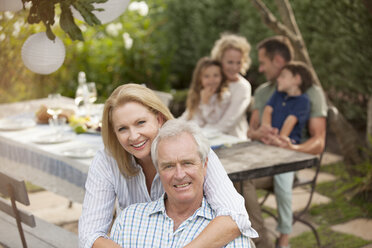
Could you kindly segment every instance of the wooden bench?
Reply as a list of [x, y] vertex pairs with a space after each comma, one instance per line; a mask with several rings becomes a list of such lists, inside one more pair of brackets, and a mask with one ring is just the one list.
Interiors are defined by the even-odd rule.
[[[13, 178], [5, 174], [0, 172], [0, 191], [1, 195], [0, 200], [0, 227], [0, 244], [10, 247], [74, 247], [78, 247], [78, 239], [77, 235], [53, 224], [44, 221], [24, 211], [17, 208], [16, 201], [27, 206], [30, 204], [24, 181]], [[5, 199], [2, 197], [9, 197], [11, 201]], [[22, 225], [23, 222], [26, 225]]]

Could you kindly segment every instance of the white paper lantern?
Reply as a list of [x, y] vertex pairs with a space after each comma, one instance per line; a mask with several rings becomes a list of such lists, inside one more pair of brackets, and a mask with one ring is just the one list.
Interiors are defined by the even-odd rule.
[[[103, 24], [110, 22], [114, 20], [120, 16], [124, 12], [128, 5], [130, 1], [131, 0], [108, 0], [104, 3], [95, 3], [93, 4], [95, 8], [101, 8], [105, 10], [101, 11], [94, 11], [92, 12], [101, 22]], [[71, 9], [74, 17], [82, 21], [84, 21], [84, 19], [76, 9], [72, 7]]]
[[11, 11], [15, 12], [21, 10], [23, 7], [22, 0], [0, 0], [0, 11]]
[[36, 73], [41, 74], [49, 74], [54, 72], [60, 68], [64, 61], [65, 57], [65, 48], [63, 43], [57, 36], [54, 41], [53, 41], [48, 38], [45, 32], [40, 32], [29, 37], [25, 42], [22, 47], [22, 58], [23, 62], [27, 68]]

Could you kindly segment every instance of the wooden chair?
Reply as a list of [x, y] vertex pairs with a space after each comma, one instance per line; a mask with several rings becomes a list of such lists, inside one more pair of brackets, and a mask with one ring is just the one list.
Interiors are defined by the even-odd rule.
[[17, 224], [18, 230], [22, 243], [23, 247], [27, 247], [24, 233], [21, 222], [31, 227], [35, 227], [35, 219], [33, 215], [21, 210], [17, 209], [16, 201], [21, 203], [27, 206], [31, 204], [29, 200], [28, 195], [24, 181], [18, 180], [10, 177], [0, 172], [0, 193], [6, 197], [9, 197], [11, 201], [11, 205], [7, 204], [9, 203], [0, 197], [0, 210], [11, 216], [15, 218]]
[[[327, 143], [327, 139], [326, 139], [324, 151], [320, 155], [317, 164], [313, 167], [315, 168], [315, 172], [314, 176], [310, 179], [302, 180], [295, 175], [294, 182], [292, 188], [293, 189], [300, 187], [305, 187], [305, 186], [309, 187], [309, 194], [308, 199], [305, 206], [301, 211], [293, 213], [293, 221], [292, 225], [294, 225], [297, 221], [302, 223], [310, 228], [314, 235], [316, 239], [318, 247], [322, 247], [321, 246], [320, 238], [316, 229], [312, 224], [303, 218], [305, 213], [307, 213], [311, 205], [311, 203], [315, 190], [317, 180], [320, 169], [321, 163], [326, 147]], [[265, 189], [267, 191], [263, 199], [260, 203], [262, 211], [266, 213], [272, 217], [278, 222], [278, 217], [272, 212], [262, 207], [265, 202], [269, 196], [269, 195], [274, 193], [273, 187], [269, 187], [271, 188]], [[330, 108], [328, 110], [328, 117], [334, 109]], [[329, 127], [327, 122], [327, 127], [326, 134], [328, 131]]]
[[167, 107], [171, 106], [170, 105], [170, 103], [173, 99], [173, 98], [172, 94], [165, 92], [153, 90], [154, 92]]
[[[21, 247], [17, 233], [17, 228], [22, 243], [22, 247], [27, 247], [27, 243], [31, 247], [45, 248], [56, 247], [78, 247], [78, 239], [77, 235], [51, 223], [42, 220], [24, 211], [17, 208], [16, 201], [27, 206], [30, 205], [29, 199], [24, 180], [19, 180], [0, 172], [0, 243], [8, 247]], [[10, 202], [6, 199], [2, 197], [10, 197]], [[21, 226], [23, 222], [25, 225]]]
[[[318, 162], [315, 166], [315, 172], [314, 176], [310, 179], [302, 180], [295, 176], [294, 182], [292, 188], [293, 189], [300, 187], [309, 186], [309, 192], [308, 199], [304, 208], [298, 212], [293, 212], [293, 221], [292, 225], [294, 225], [297, 221], [302, 223], [310, 228], [314, 235], [316, 239], [318, 247], [321, 247], [320, 239], [317, 231], [315, 227], [309, 222], [303, 218], [305, 213], [307, 213], [311, 205], [311, 203], [315, 190], [317, 180], [320, 169], [321, 162], [322, 158], [324, 151], [320, 156]], [[268, 198], [270, 194], [274, 194], [273, 186], [269, 188], [265, 189], [267, 191], [265, 195], [260, 203], [261, 208], [265, 202]], [[262, 208], [262, 211], [274, 218], [278, 222], [278, 216], [269, 210]]]

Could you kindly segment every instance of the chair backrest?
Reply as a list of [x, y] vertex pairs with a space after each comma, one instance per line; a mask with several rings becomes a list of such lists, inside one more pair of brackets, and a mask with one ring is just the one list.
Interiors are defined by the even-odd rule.
[[[19, 202], [27, 206], [31, 204], [30, 203], [28, 195], [24, 181], [13, 178], [5, 174], [0, 172], [0, 193], [5, 197], [10, 197], [11, 201], [15, 203], [15, 201]], [[15, 218], [17, 217], [15, 211], [17, 211], [20, 217], [20, 221], [26, 224], [31, 227], [35, 227], [35, 220], [34, 216], [24, 211], [20, 210], [16, 208], [6, 200], [0, 197], [0, 210]]]
[[173, 99], [173, 98], [172, 94], [166, 92], [158, 91], [153, 90], [154, 92], [167, 107], [169, 107], [170, 103]]

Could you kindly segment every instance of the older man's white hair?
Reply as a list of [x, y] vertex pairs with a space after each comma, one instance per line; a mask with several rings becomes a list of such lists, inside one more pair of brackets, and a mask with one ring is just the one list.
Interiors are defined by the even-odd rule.
[[193, 122], [189, 122], [182, 120], [177, 119], [173, 119], [167, 121], [160, 129], [156, 137], [152, 143], [151, 150], [151, 155], [153, 163], [157, 169], [158, 155], [158, 145], [161, 140], [173, 137], [177, 137], [183, 133], [189, 133], [194, 139], [197, 145], [197, 149], [202, 162], [204, 164], [207, 158], [210, 148], [209, 142], [202, 132], [198, 125]]

